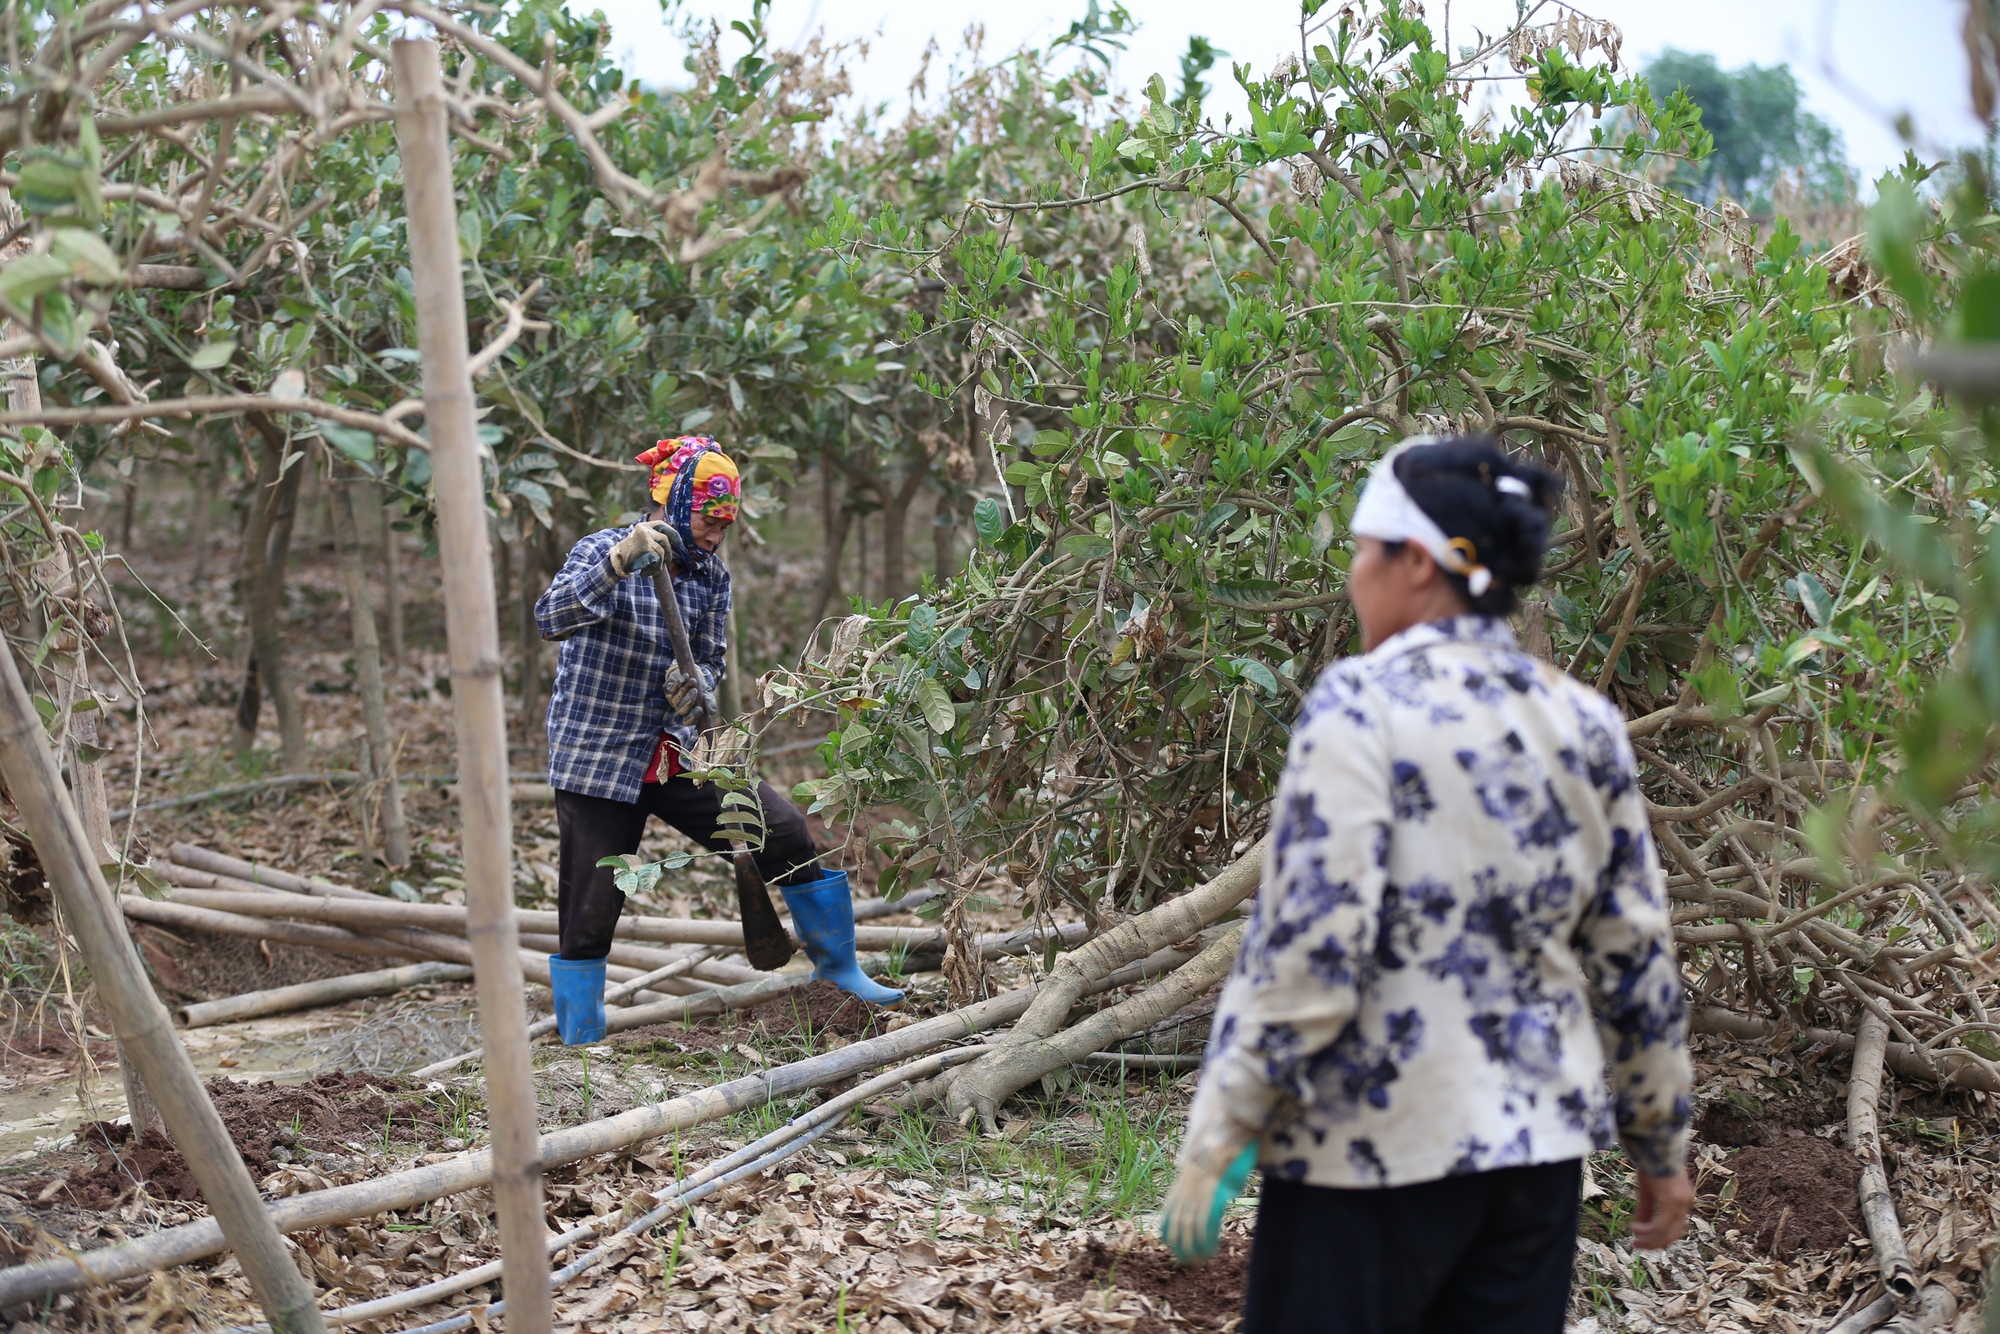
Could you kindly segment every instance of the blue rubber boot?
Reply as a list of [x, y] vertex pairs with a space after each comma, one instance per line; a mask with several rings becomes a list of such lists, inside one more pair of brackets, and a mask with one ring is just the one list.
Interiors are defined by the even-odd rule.
[[561, 1041], [567, 1046], [578, 1046], [603, 1041], [607, 1028], [604, 1002], [606, 960], [568, 960], [552, 955], [549, 959], [554, 1009]]
[[863, 974], [857, 965], [853, 910], [848, 878], [845, 872], [823, 872], [821, 879], [801, 886], [780, 885], [792, 915], [793, 934], [798, 937], [815, 966], [814, 978], [825, 979], [869, 1004], [886, 1007], [901, 1004], [904, 992], [879, 985]]

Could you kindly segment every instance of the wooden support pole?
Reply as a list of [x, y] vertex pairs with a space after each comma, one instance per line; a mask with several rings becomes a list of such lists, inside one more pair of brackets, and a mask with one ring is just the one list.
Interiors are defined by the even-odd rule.
[[166, 1008], [151, 988], [95, 858], [87, 854], [88, 841], [76, 809], [65, 790], [37, 712], [9, 651], [0, 647], [0, 768], [67, 922], [76, 937], [125, 1056], [134, 1062], [223, 1234], [234, 1251], [274, 1330], [282, 1334], [318, 1334], [324, 1327], [310, 1286], [292, 1261], [251, 1176], [178, 1039]]
[[492, 566], [470, 371], [446, 106], [438, 46], [430, 40], [398, 39], [392, 46], [397, 136], [402, 160], [426, 419], [431, 445], [457, 746], [464, 869], [492, 1144], [492, 1185], [500, 1229], [508, 1334], [550, 1334], [553, 1317], [525, 991], [512, 898], [510, 797], [507, 773], [507, 736]]
[[332, 977], [298, 984], [256, 991], [180, 1007], [179, 1015], [184, 1028], [203, 1027], [392, 993], [409, 987], [463, 981], [472, 977], [472, 969], [459, 965], [425, 961], [400, 968]]

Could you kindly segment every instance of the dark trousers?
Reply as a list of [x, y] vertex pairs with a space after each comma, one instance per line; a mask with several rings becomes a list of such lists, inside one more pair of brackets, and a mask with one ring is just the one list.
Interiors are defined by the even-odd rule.
[[1579, 1159], [1560, 1163], [1503, 1169], [1384, 1189], [1339, 1189], [1264, 1179], [1246, 1293], [1245, 1334], [1561, 1334], [1570, 1291], [1581, 1177]]
[[[615, 884], [616, 868], [597, 865], [605, 857], [637, 852], [648, 817], [655, 817], [711, 850], [723, 851], [727, 841], [718, 835], [723, 793], [713, 784], [698, 785], [682, 775], [665, 782], [642, 784], [639, 800], [629, 803], [556, 789], [555, 801], [559, 830], [558, 907], [561, 958], [575, 960], [601, 959], [607, 956], [626, 896]], [[757, 869], [768, 883], [800, 884], [820, 877], [816, 848], [801, 810], [765, 781], [757, 787], [766, 826], [763, 847], [753, 855]]]

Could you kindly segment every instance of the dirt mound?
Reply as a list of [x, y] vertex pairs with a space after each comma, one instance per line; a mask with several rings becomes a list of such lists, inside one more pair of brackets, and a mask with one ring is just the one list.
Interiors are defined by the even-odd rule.
[[646, 1049], [661, 1041], [688, 1052], [710, 1052], [743, 1043], [756, 1047], [761, 1039], [784, 1037], [810, 1038], [816, 1042], [831, 1036], [851, 1040], [880, 1035], [896, 1017], [925, 1018], [939, 1011], [937, 1005], [913, 997], [892, 1011], [871, 1007], [825, 980], [816, 980], [777, 1000], [751, 1010], [706, 1017], [692, 1024], [666, 1023], [629, 1030], [610, 1039], [619, 1050]]
[[[64, 1019], [52, 1004], [38, 1008], [16, 1007], [0, 1024], [0, 1069], [18, 1063], [67, 1061], [78, 1049], [77, 1037], [64, 1026]], [[88, 1039], [91, 1054], [99, 1063], [115, 1063], [115, 1044], [108, 1039]]]
[[[1186, 1267], [1177, 1264], [1162, 1244], [1149, 1240], [1123, 1252], [1095, 1238], [1089, 1241], [1074, 1276], [1056, 1285], [1057, 1299], [1071, 1302], [1091, 1290], [1113, 1286], [1142, 1295], [1156, 1304], [1164, 1302], [1190, 1327], [1219, 1329], [1242, 1312], [1252, 1241], [1239, 1233], [1225, 1236], [1217, 1256], [1205, 1265]], [[1132, 1327], [1135, 1334], [1171, 1334], [1173, 1327], [1155, 1314], [1142, 1315]]]
[[1814, 1136], [1798, 1136], [1743, 1149], [1729, 1158], [1729, 1167], [1735, 1172], [1736, 1188], [1730, 1207], [1741, 1217], [1727, 1219], [1757, 1251], [1783, 1260], [1801, 1251], [1831, 1249], [1859, 1232], [1858, 1187], [1861, 1169], [1859, 1161], [1845, 1148]]
[[[374, 1148], [386, 1141], [429, 1144], [446, 1135], [443, 1114], [416, 1101], [392, 1096], [405, 1091], [397, 1082], [365, 1073], [325, 1073], [303, 1084], [238, 1083], [222, 1078], [209, 1081], [206, 1088], [253, 1177], [267, 1175], [280, 1164], [316, 1153], [348, 1155], [350, 1142]], [[200, 1192], [180, 1152], [162, 1132], [153, 1129], [133, 1143], [130, 1126], [94, 1121], [78, 1131], [78, 1148], [102, 1151], [64, 1176], [25, 1182], [20, 1193], [41, 1206], [64, 1205], [97, 1210], [111, 1209], [141, 1181], [157, 1199], [200, 1202]]]
[[321, 949], [191, 931], [171, 933], [154, 928], [142, 928], [133, 933], [146, 962], [169, 1000], [191, 1001], [209, 1000], [391, 966], [390, 961], [344, 955]]
[[1758, 1119], [1749, 1116], [1736, 1106], [1726, 1101], [1717, 1101], [1707, 1105], [1694, 1121], [1693, 1133], [1703, 1141], [1727, 1148], [1741, 1148], [1762, 1143], [1763, 1129]]
[[825, 980], [815, 980], [784, 999], [758, 1009], [754, 1021], [772, 1036], [837, 1036], [853, 1039], [879, 1034], [893, 1012], [870, 1006]]

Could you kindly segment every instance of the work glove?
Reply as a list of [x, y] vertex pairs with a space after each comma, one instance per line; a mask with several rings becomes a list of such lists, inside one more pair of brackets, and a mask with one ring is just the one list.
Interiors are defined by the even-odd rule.
[[668, 704], [681, 719], [700, 726], [705, 717], [720, 718], [714, 698], [702, 680], [689, 678], [676, 663], [668, 668], [663, 679], [663, 686]]
[[609, 554], [609, 561], [614, 575], [621, 579], [648, 569], [670, 553], [666, 526], [658, 523], [642, 523], [633, 527], [630, 532], [614, 546]]
[[1254, 1142], [1242, 1146], [1232, 1158], [1224, 1158], [1213, 1152], [1190, 1154], [1184, 1145], [1181, 1163], [1174, 1183], [1162, 1208], [1161, 1237], [1176, 1260], [1183, 1264], [1200, 1264], [1212, 1258], [1219, 1248], [1221, 1223], [1227, 1207], [1240, 1195], [1257, 1162], [1258, 1145]]

